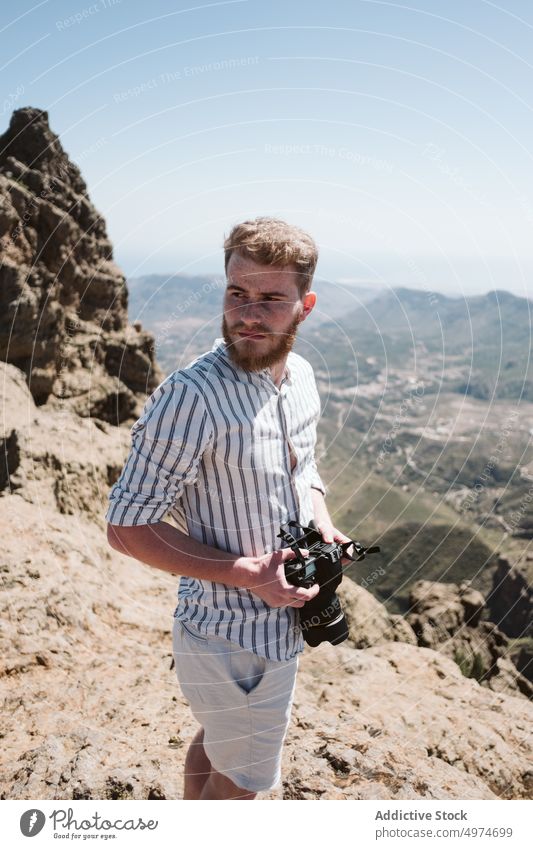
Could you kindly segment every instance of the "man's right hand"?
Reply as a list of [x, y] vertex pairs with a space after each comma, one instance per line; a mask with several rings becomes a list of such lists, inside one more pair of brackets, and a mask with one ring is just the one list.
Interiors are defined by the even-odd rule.
[[[245, 568], [250, 577], [245, 586], [272, 608], [289, 606], [300, 608], [308, 601], [315, 597], [321, 589], [317, 583], [308, 589], [294, 586], [288, 583], [285, 577], [284, 563], [289, 560], [294, 559], [295, 555], [291, 548], [285, 548], [257, 557], [243, 558], [246, 562]], [[307, 556], [309, 552], [305, 549], [300, 549], [303, 556]]]

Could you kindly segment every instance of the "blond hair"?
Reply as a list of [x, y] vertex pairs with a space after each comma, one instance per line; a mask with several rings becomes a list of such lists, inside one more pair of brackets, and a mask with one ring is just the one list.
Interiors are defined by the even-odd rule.
[[279, 219], [266, 217], [260, 217], [235, 225], [224, 242], [226, 273], [231, 255], [235, 252], [260, 264], [283, 267], [293, 265], [298, 273], [298, 286], [301, 297], [309, 291], [318, 258], [318, 248], [309, 234], [297, 227]]

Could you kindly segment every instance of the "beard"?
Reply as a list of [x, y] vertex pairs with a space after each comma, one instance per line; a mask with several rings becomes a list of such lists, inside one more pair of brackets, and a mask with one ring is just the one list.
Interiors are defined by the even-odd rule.
[[265, 333], [265, 337], [258, 345], [263, 346], [268, 343], [270, 348], [262, 353], [257, 352], [258, 343], [253, 341], [240, 338], [235, 331], [231, 333], [225, 317], [223, 317], [222, 328], [223, 336], [227, 346], [229, 356], [235, 365], [247, 371], [261, 371], [274, 365], [282, 359], [292, 350], [301, 319], [298, 315], [284, 332], [271, 333], [257, 328], [256, 333]]

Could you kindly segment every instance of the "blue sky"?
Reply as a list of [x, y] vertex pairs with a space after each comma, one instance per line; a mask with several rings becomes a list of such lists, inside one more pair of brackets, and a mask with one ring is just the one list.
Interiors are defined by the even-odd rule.
[[118, 0], [22, 2], [3, 5], [0, 14], [2, 93], [0, 132], [7, 127], [12, 109], [27, 105], [48, 109], [51, 125], [86, 178], [91, 198], [106, 219], [117, 262], [129, 276], [158, 272], [221, 272], [223, 236], [237, 220], [270, 213], [308, 228], [320, 246], [319, 274], [323, 277], [472, 294], [499, 288], [533, 296], [532, 5], [524, 0], [402, 3], [361, 0], [327, 2], [238, 0], [216, 3]]

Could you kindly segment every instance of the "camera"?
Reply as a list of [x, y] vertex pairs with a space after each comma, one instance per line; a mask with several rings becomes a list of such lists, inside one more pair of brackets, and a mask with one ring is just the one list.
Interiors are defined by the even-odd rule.
[[[295, 558], [285, 562], [285, 575], [287, 582], [295, 586], [308, 588], [317, 583], [320, 587], [318, 594], [300, 609], [300, 623], [305, 641], [312, 647], [318, 646], [321, 642], [328, 641], [334, 645], [341, 643], [348, 637], [347, 623], [338, 597], [335, 591], [341, 582], [343, 576], [342, 559], [347, 557], [353, 561], [363, 560], [366, 555], [379, 552], [380, 546], [365, 548], [360, 542], [353, 540], [342, 543], [325, 543], [315, 523], [311, 521], [309, 526], [301, 526], [292, 520], [285, 526], [281, 526], [278, 536], [295, 552]], [[303, 556], [299, 549], [307, 549], [309, 553], [307, 557]], [[290, 532], [290, 527], [295, 527], [296, 535]]]

